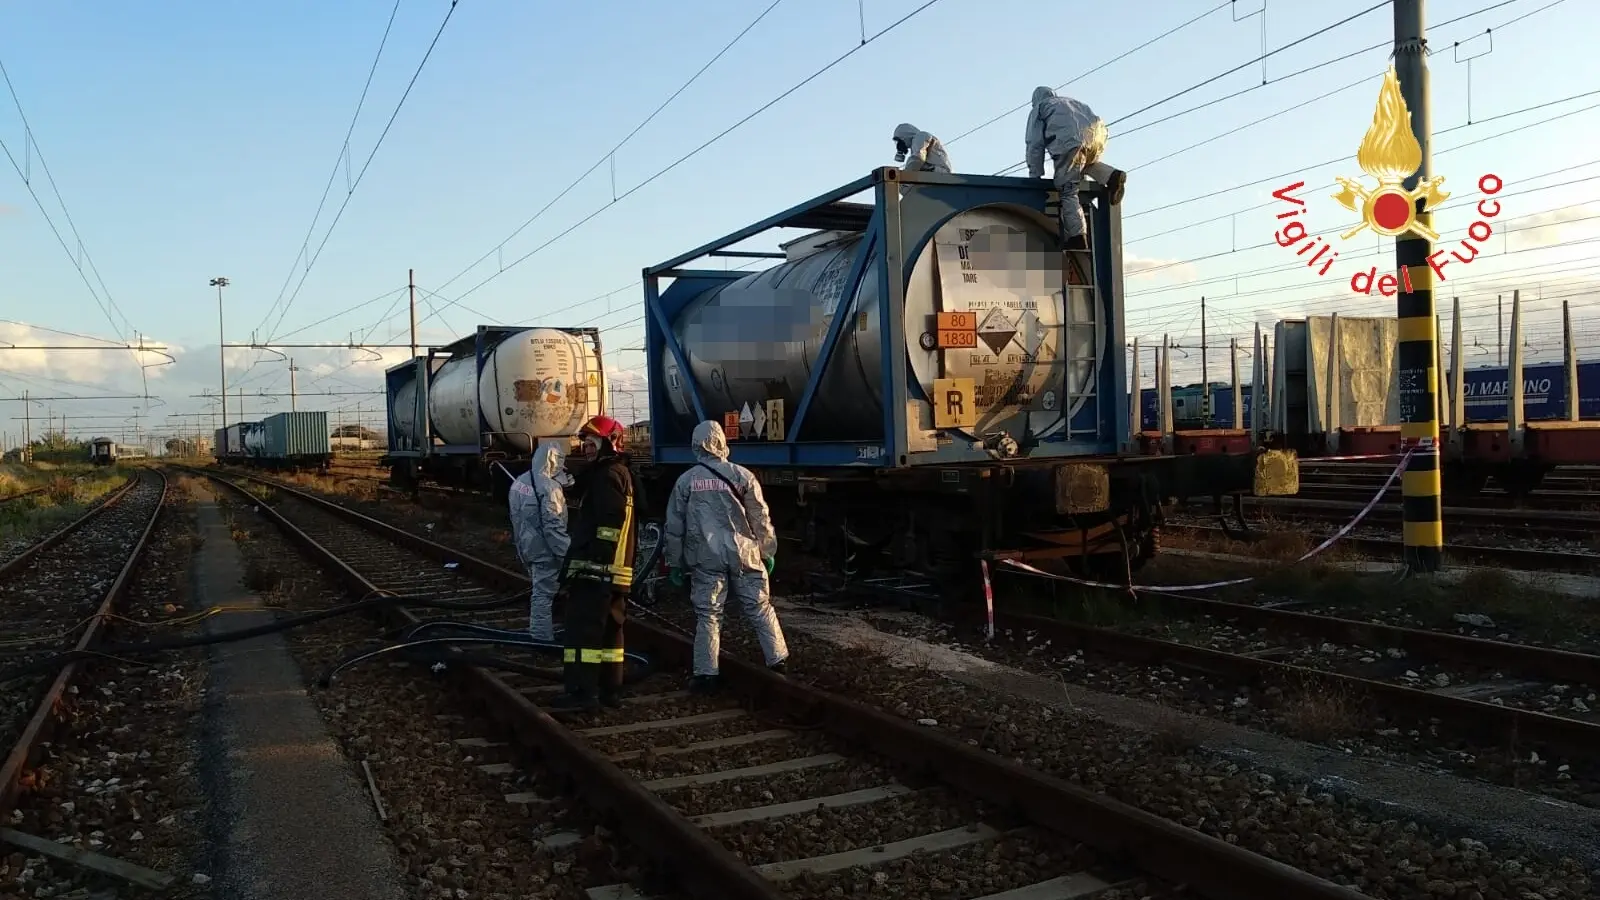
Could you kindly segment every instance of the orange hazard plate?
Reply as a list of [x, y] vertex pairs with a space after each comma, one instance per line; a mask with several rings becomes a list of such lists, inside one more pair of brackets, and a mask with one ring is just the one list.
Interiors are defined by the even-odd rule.
[[964, 331], [975, 332], [977, 327], [977, 318], [976, 313], [969, 311], [965, 312], [937, 312], [937, 330], [941, 332], [948, 331]]
[[942, 349], [973, 349], [977, 347], [976, 330], [950, 330], [940, 329], [937, 333], [937, 348]]

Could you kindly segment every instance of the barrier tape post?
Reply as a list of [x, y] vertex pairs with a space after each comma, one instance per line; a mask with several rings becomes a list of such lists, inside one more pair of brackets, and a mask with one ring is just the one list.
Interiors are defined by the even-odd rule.
[[980, 560], [982, 572], [986, 606], [986, 639], [992, 641], [995, 635], [994, 604], [992, 587], [989, 568], [987, 560]]

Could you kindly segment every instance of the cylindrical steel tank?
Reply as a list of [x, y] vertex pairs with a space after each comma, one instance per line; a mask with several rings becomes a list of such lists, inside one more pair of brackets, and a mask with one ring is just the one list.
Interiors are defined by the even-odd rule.
[[[974, 378], [978, 433], [1025, 411], [1032, 411], [1031, 427], [1038, 436], [1056, 433], [1093, 394], [1095, 369], [1103, 351], [1103, 323], [1087, 287], [1070, 288], [1070, 304], [1062, 301], [1062, 255], [1047, 222], [999, 207], [969, 210], [946, 222], [916, 257], [905, 291], [904, 354], [924, 397], [932, 397], [935, 378]], [[781, 397], [791, 418], [811, 375], [863, 239], [856, 235], [797, 259], [708, 290], [685, 306], [672, 325], [710, 417]], [[881, 248], [875, 250], [855, 291], [854, 317], [835, 349], [806, 419], [804, 440], [864, 440], [881, 434], [885, 388], [882, 383], [878, 268], [882, 265]], [[656, 365], [674, 413], [685, 428], [693, 425], [693, 406], [672, 354], [663, 353]], [[976, 324], [975, 347], [938, 350], [936, 313], [967, 313]]]
[[416, 402], [417, 392], [416, 381], [414, 372], [396, 388], [391, 402], [390, 413], [395, 433], [395, 445], [393, 449], [408, 450], [416, 450], [421, 448], [423, 442], [417, 432], [417, 407]]
[[[469, 445], [479, 443], [479, 412], [482, 408], [492, 445], [504, 450], [530, 454], [541, 438], [571, 436], [590, 418], [603, 412], [607, 387], [600, 361], [586, 338], [551, 328], [534, 328], [512, 334], [485, 352], [481, 377], [474, 356], [461, 356], [445, 362], [434, 374], [430, 390], [428, 414], [433, 434], [448, 444]], [[414, 379], [397, 387], [391, 413], [397, 428], [404, 435], [416, 434], [416, 387]]]

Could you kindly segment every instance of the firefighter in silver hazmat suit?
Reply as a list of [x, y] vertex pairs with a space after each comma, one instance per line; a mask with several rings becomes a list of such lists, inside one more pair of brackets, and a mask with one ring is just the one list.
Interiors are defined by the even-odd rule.
[[1029, 178], [1044, 178], [1044, 158], [1047, 152], [1052, 159], [1054, 185], [1061, 195], [1060, 210], [1063, 234], [1069, 249], [1087, 249], [1085, 218], [1077, 195], [1085, 173], [1111, 191], [1112, 203], [1120, 203], [1126, 174], [1100, 162], [1108, 137], [1105, 122], [1081, 101], [1059, 96], [1050, 87], [1040, 86], [1033, 91], [1032, 106], [1026, 128], [1026, 161]]
[[755, 631], [768, 668], [782, 674], [788, 654], [782, 630], [770, 601], [768, 577], [774, 567], [777, 541], [759, 483], [749, 470], [727, 461], [728, 445], [720, 423], [705, 420], [695, 428], [692, 437], [697, 463], [678, 478], [668, 501], [664, 534], [664, 552], [671, 582], [680, 587], [688, 570], [691, 601], [697, 617], [691, 690], [711, 691], [718, 685], [721, 622], [725, 598], [729, 592], [740, 602]]
[[569, 551], [568, 519], [564, 488], [572, 483], [571, 476], [564, 470], [562, 450], [554, 444], [543, 444], [536, 451], [530, 470], [514, 480], [509, 497], [509, 510], [517, 554], [528, 571], [531, 582], [529, 632], [535, 640], [554, 641], [552, 606], [557, 593], [562, 561]]
[[903, 171], [922, 171], [949, 174], [952, 170], [948, 156], [941, 142], [930, 133], [922, 131], [908, 123], [902, 123], [895, 130], [893, 136], [897, 150], [895, 157], [896, 162], [904, 161]]

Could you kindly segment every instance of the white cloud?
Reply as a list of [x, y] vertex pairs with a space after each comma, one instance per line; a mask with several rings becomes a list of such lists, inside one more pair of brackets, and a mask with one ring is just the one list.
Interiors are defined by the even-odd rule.
[[1507, 224], [1510, 228], [1506, 239], [1512, 250], [1556, 245], [1567, 239], [1592, 236], [1584, 232], [1593, 232], [1600, 223], [1600, 204], [1582, 204], [1573, 207], [1517, 217]]
[[1125, 253], [1123, 261], [1125, 279], [1150, 278], [1182, 283], [1193, 279], [1195, 274], [1193, 266], [1183, 261], [1154, 258], [1145, 258], [1132, 254]]
[[91, 390], [96, 386], [103, 386], [106, 393], [127, 391], [110, 389], [113, 382], [139, 382], [140, 366], [145, 366], [145, 376], [152, 380], [162, 378], [171, 367], [172, 361], [183, 353], [183, 348], [149, 337], [144, 338], [145, 345], [165, 348], [164, 352], [136, 351], [112, 347], [76, 350], [7, 349], [11, 347], [33, 348], [52, 347], [95, 347], [95, 342], [52, 330], [15, 322], [0, 322], [0, 349], [6, 350], [0, 358], [0, 369], [14, 375], [38, 377], [81, 384]]

